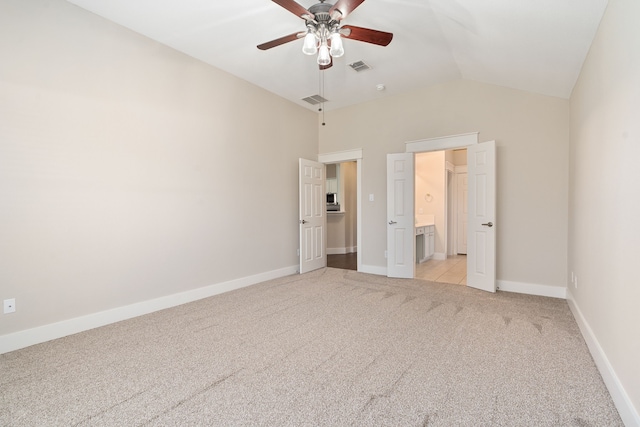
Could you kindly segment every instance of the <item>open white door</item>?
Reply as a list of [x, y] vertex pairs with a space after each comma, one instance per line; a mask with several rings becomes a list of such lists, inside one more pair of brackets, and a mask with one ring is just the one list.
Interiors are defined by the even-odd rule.
[[468, 231], [468, 180], [467, 173], [458, 173], [457, 178], [457, 254], [467, 254], [467, 247], [468, 241], [467, 237]]
[[496, 152], [495, 141], [490, 141], [467, 147], [469, 196], [468, 205], [468, 224], [467, 281], [468, 286], [491, 292], [496, 292]]
[[300, 274], [305, 273], [326, 266], [326, 206], [325, 183], [325, 164], [299, 158], [299, 212], [300, 258]]
[[415, 273], [415, 235], [414, 190], [415, 185], [414, 166], [414, 158], [413, 153], [387, 154], [387, 276], [399, 278], [413, 278]]

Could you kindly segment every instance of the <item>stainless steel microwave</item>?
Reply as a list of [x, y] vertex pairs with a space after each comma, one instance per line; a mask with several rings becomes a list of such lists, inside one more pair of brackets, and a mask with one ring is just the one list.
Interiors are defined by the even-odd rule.
[[337, 205], [338, 203], [337, 193], [327, 193], [326, 196], [326, 204], [329, 205]]

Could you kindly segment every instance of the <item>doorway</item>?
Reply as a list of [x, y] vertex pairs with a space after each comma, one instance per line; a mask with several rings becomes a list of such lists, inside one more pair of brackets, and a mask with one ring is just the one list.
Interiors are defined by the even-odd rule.
[[[443, 283], [466, 285], [466, 233], [464, 227], [466, 220], [466, 192], [461, 192], [462, 175], [458, 173], [467, 167], [467, 148], [453, 149], [416, 153], [414, 158], [415, 164], [415, 213], [417, 232], [421, 226], [429, 226], [431, 231], [429, 238], [434, 248], [426, 257], [417, 257], [416, 261], [415, 278]], [[421, 236], [416, 236], [416, 245], [422, 244]]]
[[357, 220], [358, 216], [357, 207], [357, 163], [353, 161], [337, 163], [326, 164], [326, 190], [332, 201], [331, 205], [327, 204], [327, 267], [357, 270]]
[[496, 141], [478, 142], [478, 132], [466, 134], [408, 142], [404, 153], [391, 153], [387, 155], [387, 277], [415, 278], [416, 236], [420, 230], [415, 223], [415, 214], [414, 157], [416, 153], [428, 152], [466, 147], [468, 160], [468, 225], [467, 286], [490, 292], [496, 291], [496, 200]]
[[[351, 187], [351, 194], [355, 199], [355, 209], [351, 209], [355, 224], [355, 241], [354, 252], [356, 260], [356, 267], [357, 271], [361, 271], [361, 256], [358, 250], [361, 246], [362, 233], [361, 232], [361, 193], [363, 149], [354, 149], [345, 151], [330, 153], [318, 154], [318, 161], [327, 165], [347, 162], [355, 165], [355, 192]], [[326, 260], [329, 261], [329, 255]]]

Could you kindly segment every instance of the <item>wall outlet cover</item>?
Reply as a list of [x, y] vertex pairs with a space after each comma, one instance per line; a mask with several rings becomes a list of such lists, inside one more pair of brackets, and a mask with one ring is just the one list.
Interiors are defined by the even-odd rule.
[[7, 314], [12, 313], [16, 311], [16, 308], [15, 299], [6, 299], [3, 304], [4, 308], [4, 314]]

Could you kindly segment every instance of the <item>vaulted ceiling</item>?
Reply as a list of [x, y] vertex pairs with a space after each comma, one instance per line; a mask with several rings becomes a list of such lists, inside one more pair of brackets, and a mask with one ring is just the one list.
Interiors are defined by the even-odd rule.
[[[335, 59], [332, 67], [321, 74], [314, 58], [302, 53], [302, 40], [296, 40], [265, 51], [257, 49], [256, 45], [306, 29], [303, 20], [270, 0], [67, 0], [96, 14], [239, 77], [305, 107], [317, 109], [302, 98], [322, 93], [328, 100], [324, 108], [330, 110], [461, 78], [473, 80], [564, 98], [569, 97], [607, 4], [607, 0], [366, 0], [344, 20], [344, 24], [370, 28], [393, 33], [393, 41], [386, 47], [350, 40], [344, 40], [345, 55]], [[348, 64], [363, 60], [371, 68], [357, 73]], [[298, 0], [303, 7], [310, 8], [317, 0]], [[385, 90], [377, 90], [382, 83]]]

